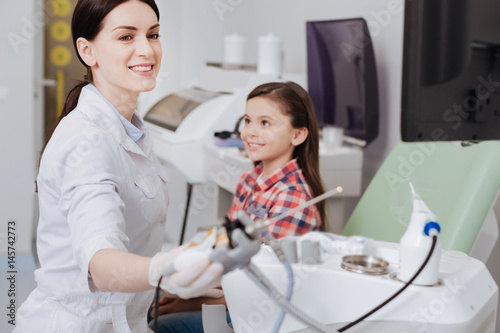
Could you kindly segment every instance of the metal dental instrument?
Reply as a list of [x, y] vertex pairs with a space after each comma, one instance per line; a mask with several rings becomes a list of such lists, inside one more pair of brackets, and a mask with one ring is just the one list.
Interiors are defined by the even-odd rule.
[[334, 195], [343, 191], [343, 189], [341, 186], [337, 186], [337, 187], [314, 198], [308, 201], [301, 205], [299, 205], [277, 216], [270, 219], [264, 220], [259, 220], [252, 224], [245, 226], [245, 232], [249, 235], [256, 235], [261, 233], [268, 226], [272, 223], [280, 220], [298, 211], [308, 207], [316, 203], [326, 199]]

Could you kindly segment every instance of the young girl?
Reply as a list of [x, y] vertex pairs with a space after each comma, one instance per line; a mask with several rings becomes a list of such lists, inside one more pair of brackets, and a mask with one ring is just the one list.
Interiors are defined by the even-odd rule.
[[[153, 292], [164, 272], [172, 263], [181, 249], [177, 248], [169, 252], [159, 252], [162, 246], [168, 201], [167, 180], [162, 167], [153, 154], [151, 139], [135, 109], [139, 93], [154, 89], [159, 71], [162, 53], [159, 37], [159, 12], [154, 0], [79, 0], [74, 11], [72, 23], [73, 42], [80, 60], [87, 70], [85, 81], [77, 85], [69, 94], [57, 126], [44, 150], [37, 179], [40, 215], [37, 233], [37, 250], [41, 266], [34, 274], [38, 285], [18, 311], [15, 332], [72, 332], [93, 333], [130, 332], [145, 333], [147, 329], [146, 313], [153, 297]], [[207, 257], [192, 261], [186, 268], [161, 279], [161, 288], [185, 298], [203, 295], [210, 288], [219, 284], [223, 269], [221, 263], [211, 263]], [[212, 296], [221, 296], [221, 291], [213, 290]]]
[[[236, 220], [238, 211], [243, 210], [253, 219], [270, 219], [319, 195], [324, 192], [319, 172], [319, 141], [318, 126], [312, 102], [307, 92], [298, 84], [291, 82], [273, 82], [258, 86], [248, 96], [241, 137], [248, 152], [248, 156], [257, 166], [251, 171], [243, 175], [237, 187], [232, 206], [228, 214], [230, 220]], [[324, 201], [272, 223], [267, 230], [276, 238], [287, 236], [301, 235], [309, 231], [317, 230], [326, 231], [326, 223]]]
[[[243, 175], [237, 187], [232, 206], [228, 213], [229, 220], [236, 221], [238, 210], [243, 210], [253, 219], [261, 219], [272, 218], [317, 196], [324, 192], [319, 173], [319, 141], [318, 126], [312, 102], [307, 92], [297, 84], [292, 82], [274, 82], [258, 86], [248, 96], [243, 128], [241, 135], [250, 159], [256, 163], [256, 167], [251, 171]], [[164, 295], [160, 300], [158, 309], [153, 308], [153, 313], [160, 316], [158, 333], [194, 333], [203, 331], [201, 309], [201, 304], [225, 304], [225, 298], [213, 299], [202, 298], [186, 300], [169, 298]], [[306, 208], [270, 225], [268, 229], [276, 238], [301, 235], [309, 231], [326, 230], [326, 222], [324, 202]]]

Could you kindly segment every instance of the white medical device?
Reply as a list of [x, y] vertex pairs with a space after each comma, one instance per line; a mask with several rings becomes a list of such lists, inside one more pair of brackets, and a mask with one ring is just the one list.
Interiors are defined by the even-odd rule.
[[[495, 332], [498, 296], [498, 287], [483, 263], [460, 252], [454, 251], [442, 251], [438, 283], [432, 286], [411, 285], [397, 297], [365, 320], [345, 332], [367, 332], [446, 333]], [[372, 255], [390, 264], [382, 271], [363, 269], [363, 261], [347, 263], [345, 254], [332, 254], [324, 256], [320, 263], [314, 264], [309, 260], [292, 264], [295, 286], [291, 302], [305, 313], [327, 327], [329, 331], [334, 332], [373, 309], [393, 294], [405, 284], [397, 279], [399, 252], [399, 244], [383, 242], [375, 242], [375, 251]], [[265, 293], [241, 270], [236, 270], [225, 275], [222, 282], [234, 332], [271, 332], [280, 313], [280, 307]], [[260, 252], [252, 258], [252, 262], [284, 295], [286, 282], [286, 274], [283, 266], [267, 246], [263, 246]], [[315, 332], [288, 314], [282, 323], [280, 332]]]
[[[239, 270], [231, 271], [224, 276], [222, 283], [231, 320], [232, 329], [225, 325], [225, 310], [207, 306], [203, 308], [203, 325], [207, 333], [224, 332], [348, 332], [451, 332], [465, 333], [472, 332], [495, 333], [498, 296], [498, 287], [483, 263], [459, 251], [443, 251], [439, 245], [439, 224], [433, 221], [421, 224], [433, 215], [414, 191], [414, 218], [407, 231], [411, 233], [422, 233], [432, 239], [430, 243], [419, 241], [428, 245], [424, 257], [414, 255], [410, 258], [417, 262], [411, 269], [411, 274], [406, 274], [401, 255], [409, 251], [422, 252], [419, 247], [408, 248], [404, 236], [400, 243], [379, 242], [359, 236], [344, 237], [340, 235], [318, 232], [311, 232], [304, 235], [276, 240], [267, 233], [263, 234], [266, 241], [256, 256], [257, 249], [239, 240], [235, 243], [230, 242], [231, 248], [215, 248], [212, 260], [231, 263], [237, 254], [243, 259]], [[269, 221], [253, 221], [242, 212], [238, 216], [249, 239], [257, 239]], [[227, 225], [228, 235], [232, 241], [235, 234], [234, 226]], [[250, 260], [240, 254], [246, 251], [253, 255]], [[340, 190], [334, 189], [323, 196], [337, 194]], [[226, 256], [215, 256], [216, 251], [222, 252]], [[320, 196], [309, 202], [325, 199]], [[297, 206], [288, 213], [301, 208]]]

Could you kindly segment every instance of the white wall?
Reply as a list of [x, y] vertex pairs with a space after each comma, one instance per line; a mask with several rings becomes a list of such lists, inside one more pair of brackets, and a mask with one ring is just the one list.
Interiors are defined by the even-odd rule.
[[[306, 74], [307, 65], [306, 50], [305, 22], [309, 20], [320, 20], [359, 17], [363, 17], [368, 23], [373, 41], [377, 65], [379, 88], [380, 123], [379, 136], [365, 151], [363, 178], [364, 187], [368, 184], [387, 154], [400, 139], [400, 99], [402, 52], [403, 14], [403, 0], [353, 0], [348, 2], [339, 0], [254, 0], [250, 1], [238, 0], [199, 0], [182, 2], [181, 39], [172, 44], [163, 45], [166, 52], [180, 48], [181, 56], [176, 66], [181, 68], [179, 86], [187, 86], [201, 67], [208, 61], [223, 61], [223, 37], [236, 32], [245, 37], [245, 63], [256, 64], [257, 58], [257, 37], [271, 32], [283, 38], [284, 44], [284, 72]], [[165, 63], [173, 60], [166, 58]]]
[[170, 0], [168, 1], [158, 1], [157, 3], [160, 13], [160, 37], [163, 51], [161, 68], [158, 76], [156, 88], [151, 92], [141, 94], [138, 103], [138, 111], [143, 117], [147, 112], [156, 102], [167, 94], [178, 89], [180, 86], [181, 68], [179, 64], [181, 63], [181, 45], [182, 38], [181, 34], [182, 28], [182, 4], [181, 0]]
[[209, 60], [217, 59], [222, 46], [223, 24], [218, 18], [211, 1], [202, 0], [192, 1], [170, 0], [168, 1], [156, 1], [160, 11], [160, 32], [163, 52], [161, 69], [155, 90], [149, 93], [145, 93], [140, 99], [138, 108], [140, 113], [144, 115], [157, 101], [166, 95], [182, 87], [190, 86], [191, 82], [205, 62]]
[[42, 119], [42, 95], [38, 84], [41, 72], [42, 56], [41, 47], [43, 40], [43, 20], [44, 10], [39, 0], [23, 1], [22, 6], [10, 6], [8, 10], [0, 10], [0, 30], [2, 34], [0, 53], [0, 149], [1, 156], [0, 171], [0, 254], [5, 254], [7, 250], [7, 222], [15, 219], [17, 236], [15, 244], [17, 255], [30, 253], [33, 233], [33, 227], [38, 214], [35, 208], [35, 179], [41, 141]]

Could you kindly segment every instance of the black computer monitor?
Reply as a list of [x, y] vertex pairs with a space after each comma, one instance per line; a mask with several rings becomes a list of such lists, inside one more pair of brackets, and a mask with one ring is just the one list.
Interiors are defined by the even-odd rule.
[[311, 96], [318, 118], [321, 127], [330, 124], [342, 127], [346, 135], [363, 140], [368, 144], [377, 137], [379, 125], [379, 112], [378, 89], [374, 52], [370, 35], [365, 20], [361, 18], [350, 19], [306, 22], [307, 44], [308, 91]]
[[464, 140], [485, 140], [500, 139], [500, 0], [405, 0], [403, 70], [401, 104], [401, 133], [403, 141], [441, 141]]

